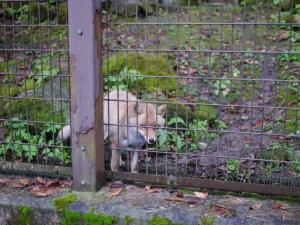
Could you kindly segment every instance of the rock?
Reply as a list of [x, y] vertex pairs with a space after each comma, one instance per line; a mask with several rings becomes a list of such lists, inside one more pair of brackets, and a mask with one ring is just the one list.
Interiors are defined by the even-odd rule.
[[133, 17], [137, 15], [150, 15], [154, 13], [155, 9], [155, 2], [157, 1], [151, 0], [126, 0], [128, 1], [120, 0], [116, 0], [112, 2], [108, 0], [102, 0], [102, 5], [105, 10], [107, 8], [112, 12], [122, 16]]
[[[39, 87], [34, 90], [30, 90], [19, 95], [19, 97], [36, 98], [41, 98], [32, 102], [33, 106], [32, 116], [33, 116], [32, 120], [36, 120], [48, 122], [51, 121], [54, 115], [55, 122], [69, 122], [70, 116], [69, 117], [70, 107], [70, 103], [67, 101], [61, 101], [59, 100], [49, 101], [45, 99], [70, 99], [69, 88], [69, 84], [68, 80], [58, 77], [54, 77], [53, 79], [46, 82], [43, 86]], [[26, 112], [26, 108], [28, 111], [29, 100], [25, 100], [24, 107], [20, 109], [20, 105], [17, 109]], [[36, 114], [33, 113], [34, 109], [38, 110]]]
[[206, 144], [208, 143], [200, 142], [198, 143], [201, 150], [206, 149], [208, 145]]
[[300, 150], [296, 150], [295, 153], [296, 158], [299, 159], [300, 159]]

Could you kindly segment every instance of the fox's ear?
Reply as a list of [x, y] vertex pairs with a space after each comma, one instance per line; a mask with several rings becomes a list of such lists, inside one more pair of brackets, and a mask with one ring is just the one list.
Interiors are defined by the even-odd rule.
[[160, 114], [161, 116], [165, 116], [164, 115], [166, 111], [166, 105], [162, 105], [158, 107], [158, 114]]

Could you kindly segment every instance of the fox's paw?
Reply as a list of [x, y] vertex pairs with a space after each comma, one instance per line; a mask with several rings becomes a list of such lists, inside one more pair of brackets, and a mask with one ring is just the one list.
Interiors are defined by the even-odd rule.
[[124, 160], [120, 159], [120, 166], [125, 166], [126, 164], [126, 162]]

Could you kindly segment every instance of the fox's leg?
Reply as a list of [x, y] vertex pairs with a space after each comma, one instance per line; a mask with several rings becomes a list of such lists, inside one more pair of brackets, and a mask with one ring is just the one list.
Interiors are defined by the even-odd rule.
[[120, 164], [121, 166], [125, 166], [126, 164], [126, 162], [122, 160], [122, 154], [120, 152]]
[[138, 152], [136, 151], [131, 151], [131, 171], [132, 173], [136, 173], [138, 172], [137, 170], [138, 156]]
[[118, 145], [113, 142], [112, 141], [111, 148], [112, 153], [111, 158], [111, 169], [114, 173], [115, 172], [119, 171], [120, 161], [120, 153], [118, 149], [117, 148]]

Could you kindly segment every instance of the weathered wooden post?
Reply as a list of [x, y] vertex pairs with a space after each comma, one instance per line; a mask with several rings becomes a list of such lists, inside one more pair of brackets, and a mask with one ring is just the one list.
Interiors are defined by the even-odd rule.
[[71, 91], [72, 147], [72, 158], [73, 168], [74, 188], [78, 190], [83, 190], [94, 191], [98, 190], [103, 183], [104, 179], [104, 156], [103, 133], [103, 79], [101, 70], [102, 58], [102, 38], [101, 15], [101, 7], [100, 0], [86, 0], [82, 1], [76, 0], [69, 0], [69, 45], [71, 76]]

